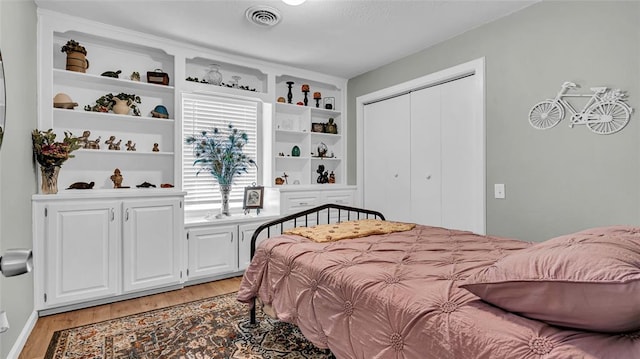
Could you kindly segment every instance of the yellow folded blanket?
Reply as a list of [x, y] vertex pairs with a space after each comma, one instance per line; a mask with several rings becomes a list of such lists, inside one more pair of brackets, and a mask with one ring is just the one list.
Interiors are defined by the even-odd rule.
[[284, 234], [299, 235], [310, 239], [319, 243], [336, 241], [346, 239], [358, 238], [372, 235], [385, 234], [410, 230], [414, 228], [416, 224], [385, 221], [374, 219], [363, 219], [338, 223], [318, 225], [311, 227], [298, 227], [285, 231]]

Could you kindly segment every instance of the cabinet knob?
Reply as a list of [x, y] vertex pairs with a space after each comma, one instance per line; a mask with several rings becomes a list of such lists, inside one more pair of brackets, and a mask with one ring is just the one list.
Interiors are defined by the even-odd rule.
[[427, 175], [426, 178], [428, 180], [430, 180], [432, 176], [431, 175]]
[[396, 173], [394, 176], [394, 178], [398, 178], [399, 174]]

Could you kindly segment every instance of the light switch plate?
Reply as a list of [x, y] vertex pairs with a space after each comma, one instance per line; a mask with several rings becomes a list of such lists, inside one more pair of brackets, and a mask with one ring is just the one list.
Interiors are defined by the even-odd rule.
[[505, 199], [505, 184], [494, 184], [494, 198], [499, 199]]

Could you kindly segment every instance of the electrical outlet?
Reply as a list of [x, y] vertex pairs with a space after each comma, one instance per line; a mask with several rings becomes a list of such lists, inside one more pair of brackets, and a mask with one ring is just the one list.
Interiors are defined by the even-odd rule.
[[494, 198], [499, 199], [505, 199], [505, 184], [494, 184]]

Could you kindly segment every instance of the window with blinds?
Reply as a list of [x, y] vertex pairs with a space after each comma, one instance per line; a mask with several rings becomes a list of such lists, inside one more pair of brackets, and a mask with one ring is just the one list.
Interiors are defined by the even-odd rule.
[[[258, 101], [245, 100], [208, 95], [183, 94], [182, 105], [183, 133], [184, 137], [203, 131], [212, 131], [216, 127], [224, 131], [230, 123], [241, 132], [246, 132], [249, 140], [242, 150], [248, 157], [257, 161], [257, 129], [260, 105]], [[183, 190], [188, 193], [185, 198], [185, 204], [193, 209], [206, 209], [219, 204], [222, 201], [218, 183], [208, 171], [202, 171], [198, 174], [199, 167], [193, 165], [195, 158], [192, 144], [188, 145], [183, 142]], [[234, 177], [230, 199], [230, 206], [241, 205], [244, 195], [244, 187], [257, 183], [257, 168], [249, 165], [248, 172]]]

